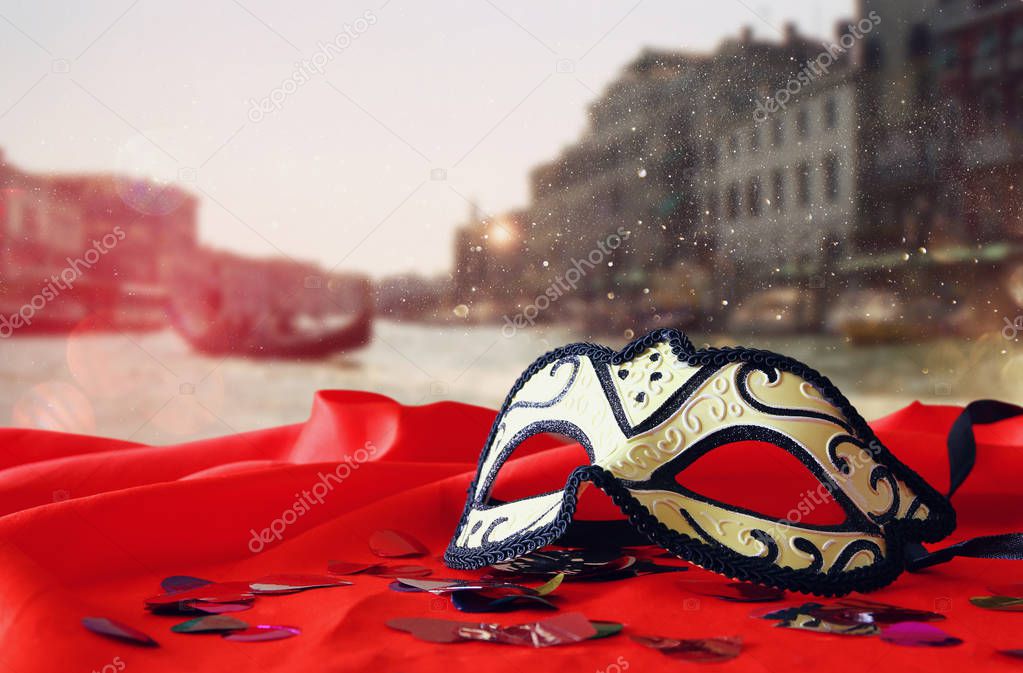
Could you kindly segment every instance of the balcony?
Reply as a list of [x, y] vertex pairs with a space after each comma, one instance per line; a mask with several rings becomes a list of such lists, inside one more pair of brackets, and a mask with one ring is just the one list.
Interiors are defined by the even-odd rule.
[[934, 137], [910, 138], [904, 133], [893, 137], [876, 151], [872, 174], [876, 182], [890, 185], [899, 186], [912, 183], [923, 183], [937, 180], [946, 169], [954, 166], [958, 157], [955, 145], [947, 139]]
[[963, 161], [967, 168], [978, 168], [1018, 162], [1023, 158], [1023, 145], [1020, 141], [1020, 134], [1005, 128], [985, 132], [981, 134], [963, 141]]
[[941, 35], [961, 30], [965, 28], [994, 20], [1002, 20], [1020, 10], [1018, 0], [1000, 0], [983, 7], [977, 7], [971, 2], [964, 2], [946, 3], [941, 12], [934, 17], [933, 26], [936, 34]]

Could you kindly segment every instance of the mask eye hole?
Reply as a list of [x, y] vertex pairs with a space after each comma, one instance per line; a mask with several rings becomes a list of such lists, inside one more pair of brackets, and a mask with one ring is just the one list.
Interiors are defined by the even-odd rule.
[[675, 475], [675, 481], [684, 488], [703, 497], [772, 518], [814, 525], [839, 525], [847, 521], [847, 515], [828, 490], [800, 460], [782, 447], [766, 441], [747, 440], [728, 443], [712, 449]]
[[517, 445], [498, 470], [486, 501], [490, 505], [522, 499], [563, 489], [572, 471], [578, 467], [590, 465], [590, 458], [581, 444], [569, 437], [553, 433], [539, 433], [529, 437]]

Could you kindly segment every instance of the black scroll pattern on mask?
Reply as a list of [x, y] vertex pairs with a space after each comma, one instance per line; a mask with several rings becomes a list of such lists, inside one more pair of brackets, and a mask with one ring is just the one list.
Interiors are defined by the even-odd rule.
[[748, 378], [753, 372], [759, 371], [765, 374], [769, 383], [775, 383], [781, 374], [777, 368], [754, 362], [746, 362], [738, 370], [735, 375], [737, 392], [744, 401], [751, 407], [763, 413], [774, 416], [800, 417], [821, 419], [838, 425], [847, 433], [851, 435], [855, 433], [847, 422], [835, 416], [818, 411], [802, 409], [790, 409], [771, 406], [761, 401], [750, 391]]
[[[869, 480], [870, 487], [876, 492], [878, 483], [884, 480], [887, 484], [891, 493], [891, 499], [884, 512], [877, 514], [872, 512], [867, 514], [877, 525], [884, 525], [896, 517], [900, 507], [899, 483], [888, 467], [875, 463], [871, 460], [872, 467]], [[838, 447], [843, 444], [851, 444], [872, 455], [874, 453], [870, 446], [852, 435], [839, 435], [830, 440], [827, 447], [828, 456], [834, 466], [844, 475], [848, 477], [853, 473], [854, 469], [849, 460], [837, 453]]]
[[551, 367], [549, 375], [553, 378], [560, 367], [566, 364], [571, 364], [572, 370], [569, 379], [560, 392], [555, 395], [552, 399], [542, 402], [528, 401], [517, 401], [507, 408], [507, 412], [517, 408], [549, 408], [559, 403], [568, 393], [575, 381], [579, 371], [580, 362], [578, 357], [568, 357], [557, 362]]

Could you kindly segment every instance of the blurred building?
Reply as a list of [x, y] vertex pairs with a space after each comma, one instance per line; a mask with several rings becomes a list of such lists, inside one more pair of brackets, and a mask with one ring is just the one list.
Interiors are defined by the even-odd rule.
[[[719, 226], [723, 214], [734, 205], [734, 218], [750, 219], [762, 215], [763, 179], [753, 175], [748, 152], [765, 149], [770, 141], [752, 133], [756, 93], [771, 84], [788, 81], [794, 63], [802, 63], [820, 51], [820, 45], [798, 34], [790, 24], [782, 41], [758, 40], [748, 28], [734, 38], [725, 40], [713, 54], [646, 51], [624, 69], [620, 76], [591, 107], [590, 127], [581, 139], [557, 158], [533, 171], [534, 199], [529, 208], [535, 246], [556, 261], [584, 255], [604, 236], [623, 225], [630, 233], [627, 243], [615, 252], [606, 267], [592, 272], [577, 295], [601, 307], [590, 313], [600, 320], [647, 327], [664, 322], [683, 323], [713, 311], [724, 286], [734, 284], [743, 256], [758, 254], [774, 244], [774, 231], [750, 228], [738, 254], [717, 255], [728, 232]], [[737, 240], [723, 243], [734, 254]]]
[[101, 174], [43, 175], [24, 172], [5, 161], [0, 153], [0, 315], [9, 318], [19, 313], [30, 328], [67, 331], [91, 316], [90, 325], [123, 329], [159, 328], [188, 319], [209, 323], [224, 320], [250, 324], [267, 318], [289, 320], [300, 317], [315, 320], [338, 315], [366, 315], [372, 311], [368, 279], [360, 275], [326, 272], [315, 264], [280, 257], [259, 259], [201, 248], [197, 230], [198, 198], [177, 187], [123, 176]]
[[[782, 42], [760, 47], [773, 57], [774, 67], [758, 73], [734, 99], [737, 104], [708, 117], [708, 142], [700, 158], [701, 229], [713, 233], [715, 267], [722, 295], [734, 305], [742, 303], [744, 297], [773, 289], [782, 284], [811, 282], [818, 289], [840, 242], [846, 240], [856, 220], [857, 119], [855, 112], [855, 87], [851, 53], [839, 45], [839, 33], [832, 49], [802, 37], [790, 25]], [[770, 311], [769, 321], [786, 325], [811, 319], [808, 315], [796, 315], [807, 307], [791, 307], [785, 312]]]
[[620, 297], [637, 294], [649, 284], [649, 276], [669, 260], [696, 206], [687, 187], [691, 178], [692, 133], [687, 112], [697, 104], [692, 97], [698, 94], [697, 82], [703, 73], [705, 57], [680, 53], [646, 51], [624, 69], [622, 73], [590, 107], [590, 126], [581, 138], [553, 160], [535, 169], [531, 177], [533, 202], [527, 208], [533, 249], [550, 261], [532, 285], [543, 286], [555, 279], [569, 259], [582, 258], [620, 227], [630, 232], [628, 240], [591, 269], [576, 292], [581, 299], [596, 301], [615, 291]]
[[103, 264], [97, 266], [92, 276], [111, 280], [120, 284], [159, 285], [164, 281], [173, 260], [188, 257], [198, 247], [198, 198], [178, 187], [123, 176], [98, 174], [72, 175], [57, 174], [44, 177], [45, 182], [56, 200], [78, 209], [87, 240], [101, 240], [118, 227], [125, 231], [122, 240], [104, 255]]
[[948, 0], [941, 2], [933, 23], [937, 96], [949, 101], [949, 120], [958, 141], [955, 182], [956, 188], [947, 205], [948, 215], [961, 221], [966, 239], [985, 243], [1023, 239], [1023, 3], [1012, 0]]
[[481, 293], [496, 302], [509, 299], [507, 275], [515, 272], [518, 286], [538, 292], [618, 226], [629, 230], [628, 241], [589, 272], [573, 295], [599, 323], [647, 327], [665, 314], [677, 322], [686, 315], [713, 318], [727, 301], [731, 317], [758, 319], [735, 310], [745, 303], [785, 328], [819, 328], [827, 311], [851, 293], [909, 290], [936, 302], [957, 305], [968, 292], [998, 284], [1013, 269], [1023, 295], [1023, 5], [1016, 0], [860, 0], [856, 18], [839, 24], [829, 40], [810, 39], [788, 24], [780, 41], [759, 40], [747, 28], [709, 54], [644, 50], [590, 107], [590, 125], [578, 141], [532, 172], [532, 202], [516, 216], [524, 236], [512, 266], [488, 240], [487, 222], [481, 218], [460, 230], [456, 291]]
[[8, 163], [0, 150], [0, 275], [8, 287], [26, 277], [36, 282], [60, 271], [67, 263], [64, 258], [81, 252], [86, 242], [87, 232], [79, 207], [59, 199], [46, 180], [19, 170]]

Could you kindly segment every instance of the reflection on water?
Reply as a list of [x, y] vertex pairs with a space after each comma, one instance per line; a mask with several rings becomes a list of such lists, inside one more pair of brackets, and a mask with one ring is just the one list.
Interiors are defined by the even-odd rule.
[[[118, 437], [146, 443], [164, 444], [297, 422], [307, 419], [314, 391], [338, 388], [371, 390], [413, 405], [448, 399], [496, 407], [524, 368], [544, 351], [580, 337], [560, 328], [523, 330], [511, 337], [502, 336], [500, 327], [416, 325], [379, 321], [373, 343], [363, 350], [320, 362], [272, 362], [196, 355], [171, 331], [146, 334], [73, 334], [68, 337], [34, 337], [5, 340], [0, 361], [0, 401], [7, 424]], [[983, 396], [1016, 401], [1023, 397], [1023, 350], [996, 332], [971, 340], [940, 340], [919, 344], [854, 348], [838, 338], [814, 336], [748, 338], [741, 343], [787, 354], [806, 362], [832, 379], [868, 419], [884, 415], [916, 399], [934, 403], [960, 403]], [[736, 343], [723, 337], [695, 334], [692, 339], [698, 346]]]

